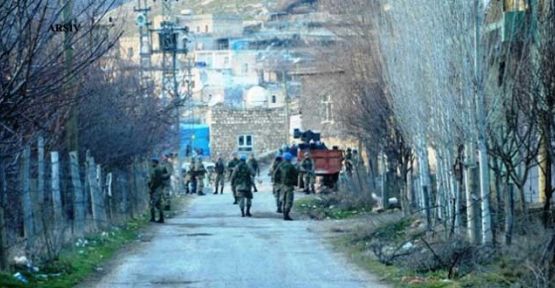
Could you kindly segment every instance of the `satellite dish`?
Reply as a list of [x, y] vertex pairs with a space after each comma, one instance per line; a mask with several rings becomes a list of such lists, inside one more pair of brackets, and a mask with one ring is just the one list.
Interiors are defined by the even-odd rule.
[[146, 16], [142, 13], [141, 13], [137, 15], [136, 20], [136, 24], [140, 27], [141, 27], [145, 26], [147, 21]]

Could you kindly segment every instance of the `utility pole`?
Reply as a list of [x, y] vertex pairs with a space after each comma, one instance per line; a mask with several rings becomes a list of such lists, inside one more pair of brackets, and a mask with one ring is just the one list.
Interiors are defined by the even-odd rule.
[[[74, 103], [70, 109], [70, 117], [66, 124], [66, 143], [69, 151], [78, 151], [78, 105]], [[66, 77], [73, 77], [70, 75], [73, 64], [73, 49], [71, 41], [72, 38], [70, 34], [71, 32], [65, 32], [64, 37], [64, 60]], [[72, 24], [73, 20], [73, 0], [60, 0], [60, 4], [63, 6], [62, 17], [64, 24]], [[65, 85], [64, 92], [69, 94], [73, 94], [73, 86], [72, 88], [73, 79], [64, 79], [67, 81]]]
[[[191, 57], [187, 57], [187, 60], [184, 66], [186, 72], [183, 76], [184, 80], [184, 83], [186, 87], [186, 92], [185, 99], [192, 99], [192, 90], [193, 86], [192, 73], [192, 69], [194, 64]], [[193, 134], [191, 136], [190, 143], [191, 149], [194, 149], [194, 142], [195, 138], [194, 127], [195, 123], [194, 122], [194, 103], [190, 102], [191, 106], [190, 105], [191, 113], [191, 130]], [[179, 152], [179, 156], [181, 163], [187, 155], [183, 155], [183, 152], [180, 148]]]
[[286, 144], [289, 144], [290, 131], [290, 127], [289, 110], [289, 100], [288, 89], [287, 85], [286, 74], [284, 70], [282, 70], [282, 79], [284, 91], [285, 108], [286, 132]]
[[492, 243], [492, 236], [490, 208], [489, 199], [490, 195], [489, 182], [489, 160], [487, 148], [486, 121], [486, 117], [484, 95], [484, 80], [482, 68], [482, 60], [481, 29], [484, 11], [483, 6], [483, 0], [474, 0], [475, 20], [474, 66], [475, 70], [475, 101], [478, 125], [478, 139], [479, 161], [481, 212], [482, 235], [480, 244], [487, 245]]
[[151, 60], [152, 50], [151, 27], [152, 23], [149, 19], [149, 13], [151, 9], [147, 4], [147, 0], [138, 0], [138, 7], [133, 10], [139, 13], [136, 17], [136, 23], [139, 28], [139, 33], [140, 41], [139, 45], [140, 51], [140, 69], [141, 89], [145, 97], [148, 97], [147, 92], [148, 94], [147, 88], [151, 87], [152, 83], [152, 67]]
[[[177, 190], [182, 191], [182, 180], [181, 168], [183, 159], [181, 149], [181, 107], [185, 99], [180, 95], [179, 90], [176, 73], [177, 69], [177, 54], [187, 54], [187, 49], [185, 41], [178, 42], [178, 38], [179, 32], [184, 33], [188, 33], [188, 27], [177, 27], [173, 14], [172, 1], [161, 1], [163, 21], [160, 24], [160, 29], [150, 29], [151, 24], [148, 19], [148, 13], [151, 7], [147, 7], [146, 0], [139, 0], [139, 7], [135, 11], [141, 13], [137, 15], [136, 22], [140, 29], [141, 37], [140, 41], [141, 49], [141, 65], [143, 85], [150, 81], [151, 61], [151, 53], [162, 53], [162, 59], [161, 67], [162, 77], [161, 97], [164, 104], [171, 106], [175, 104], [176, 118], [176, 123], [175, 127], [178, 146], [178, 169], [174, 169], [178, 185]], [[159, 50], [152, 50], [152, 32], [157, 32], [159, 36]]]

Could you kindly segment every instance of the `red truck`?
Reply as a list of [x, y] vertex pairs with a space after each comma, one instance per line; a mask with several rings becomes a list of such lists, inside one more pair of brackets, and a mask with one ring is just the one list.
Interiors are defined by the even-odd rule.
[[339, 178], [339, 174], [342, 169], [343, 157], [343, 151], [336, 148], [329, 149], [322, 143], [320, 143], [320, 134], [310, 131], [301, 132], [300, 130], [295, 130], [294, 137], [296, 139], [301, 139], [302, 143], [298, 145], [297, 159], [297, 163], [300, 163], [304, 157], [304, 155], [308, 150], [315, 163], [315, 173], [317, 177], [322, 177], [323, 185], [333, 189], [336, 185]]

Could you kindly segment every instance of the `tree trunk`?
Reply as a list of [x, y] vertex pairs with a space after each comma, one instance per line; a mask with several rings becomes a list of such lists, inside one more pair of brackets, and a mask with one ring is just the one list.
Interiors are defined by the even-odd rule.
[[490, 192], [489, 161], [487, 153], [487, 148], [485, 143], [480, 143], [479, 145], [480, 149], [479, 154], [480, 161], [479, 165], [480, 177], [480, 187], [481, 209], [481, 233], [482, 237], [481, 240], [481, 244], [486, 245], [493, 243], [492, 242], [491, 213], [490, 208]]
[[369, 146], [370, 145], [365, 145], [368, 158], [368, 172], [370, 181], [369, 182], [369, 188], [371, 191], [375, 191], [376, 187], [376, 179], [377, 171], [376, 173], [377, 165], [377, 154], [372, 151], [368, 148]]
[[403, 216], [405, 217], [410, 215], [411, 213], [410, 209], [409, 196], [411, 192], [410, 186], [409, 183], [410, 183], [408, 175], [408, 169], [406, 168], [406, 164], [403, 164], [401, 168], [400, 187], [401, 187], [400, 192], [400, 202]]
[[543, 205], [543, 211], [542, 216], [544, 227], [548, 228], [553, 224], [551, 212], [551, 203], [553, 190], [552, 185], [552, 164], [551, 153], [549, 152], [550, 146], [549, 140], [550, 138], [549, 124], [545, 125], [546, 124], [542, 125], [548, 127], [543, 129], [542, 134], [540, 145], [539, 156], [539, 186], [540, 200]]
[[509, 183], [510, 184], [507, 184], [506, 196], [505, 227], [505, 244], [509, 247], [512, 243], [512, 238], [514, 222], [514, 185]]
[[503, 187], [502, 182], [502, 175], [501, 166], [498, 161], [494, 161], [495, 181], [494, 179], [495, 184], [496, 202], [497, 206], [496, 211], [497, 209], [496, 218], [496, 223], [497, 227], [501, 227], [501, 224], [504, 218], [504, 214], [505, 206], [503, 198], [502, 187]]
[[421, 148], [421, 154], [419, 158], [420, 160], [420, 172], [422, 189], [422, 193], [425, 211], [427, 222], [427, 229], [432, 231], [432, 209], [431, 204], [430, 177], [429, 170], [427, 149], [427, 145], [423, 144]]
[[477, 239], [475, 207], [475, 197], [476, 199], [475, 190], [475, 174], [476, 169], [475, 165], [474, 156], [473, 158], [474, 152], [473, 145], [470, 143], [465, 146], [465, 153], [466, 161], [464, 177], [465, 182], [466, 202], [467, 229], [467, 235], [468, 239], [471, 243], [475, 243]]
[[0, 161], [0, 270], [4, 271], [8, 268], [7, 253], [7, 248], [6, 241], [7, 241], [5, 217], [4, 218], [5, 213], [4, 209], [6, 203], [7, 187], [7, 181], [3, 163], [1, 158]]

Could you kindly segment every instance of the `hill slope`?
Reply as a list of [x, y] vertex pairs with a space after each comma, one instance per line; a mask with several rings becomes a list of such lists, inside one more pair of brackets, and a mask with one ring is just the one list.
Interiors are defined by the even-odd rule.
[[[171, 0], [173, 13], [177, 16], [183, 9], [190, 9], [195, 14], [233, 13], [241, 15], [244, 20], [249, 20], [258, 19], [274, 9], [276, 4], [276, 0], [177, 0], [179, 1]], [[124, 29], [126, 36], [137, 35], [138, 30], [134, 23], [135, 17], [134, 7], [137, 7], [137, 0], [132, 0], [110, 11], [109, 16], [115, 17], [120, 27]], [[162, 15], [162, 4], [163, 0], [148, 1], [151, 8], [151, 16]]]

